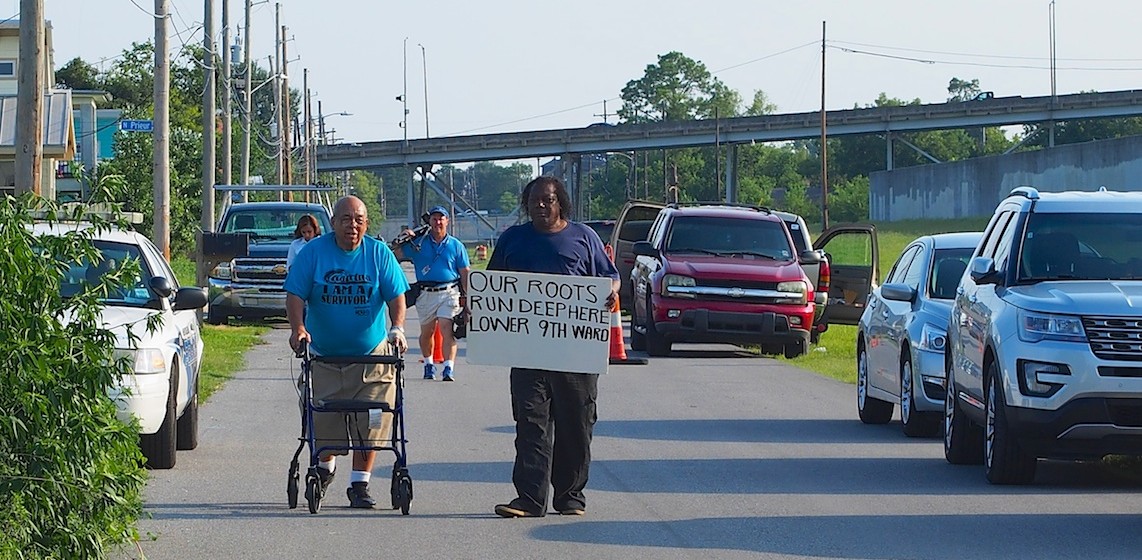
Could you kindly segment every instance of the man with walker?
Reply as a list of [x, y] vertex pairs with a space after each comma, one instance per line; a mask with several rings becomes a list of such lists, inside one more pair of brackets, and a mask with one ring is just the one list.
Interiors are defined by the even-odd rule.
[[[287, 315], [291, 331], [289, 343], [296, 353], [308, 342], [311, 353], [321, 356], [391, 355], [394, 345], [401, 354], [408, 349], [403, 329], [406, 312], [404, 296], [409, 287], [402, 269], [392, 251], [382, 242], [366, 234], [368, 226], [367, 207], [358, 197], [348, 196], [337, 201], [333, 210], [333, 232], [313, 239], [305, 251], [299, 253], [291, 266], [285, 283]], [[314, 362], [312, 369], [313, 401], [344, 399], [393, 403], [396, 395], [395, 366], [366, 364], [334, 364]], [[379, 428], [370, 428], [368, 411], [352, 413], [316, 412], [313, 419], [313, 434], [317, 448], [328, 446], [348, 448], [350, 432], [365, 446], [382, 446], [390, 441], [392, 414], [384, 414]], [[373, 508], [377, 502], [369, 494], [368, 488], [376, 452], [354, 450], [347, 494], [352, 508]], [[334, 478], [337, 456], [348, 452], [334, 449], [321, 452], [317, 469], [322, 495]]]

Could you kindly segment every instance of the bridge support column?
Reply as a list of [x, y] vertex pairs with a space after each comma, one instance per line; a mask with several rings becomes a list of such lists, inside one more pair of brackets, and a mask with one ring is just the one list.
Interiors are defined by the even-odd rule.
[[886, 170], [890, 171], [894, 168], [893, 153], [893, 136], [891, 132], [887, 132], [885, 136], [886, 142]]
[[732, 204], [738, 202], [737, 155], [738, 153], [738, 148], [737, 144], [731, 144], [727, 146], [727, 151], [725, 167], [726, 202]]

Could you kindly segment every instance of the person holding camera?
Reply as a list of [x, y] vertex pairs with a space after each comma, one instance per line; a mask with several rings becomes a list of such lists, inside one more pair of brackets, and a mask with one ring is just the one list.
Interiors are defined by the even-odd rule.
[[448, 234], [449, 212], [442, 206], [436, 206], [429, 210], [428, 234], [418, 236], [414, 230], [405, 230], [412, 236], [393, 251], [399, 259], [409, 259], [414, 266], [420, 292], [416, 299], [415, 305], [420, 323], [419, 345], [425, 361], [424, 379], [433, 380], [436, 372], [434, 360], [434, 331], [439, 327], [442, 337], [444, 359], [441, 372], [443, 381], [455, 381], [455, 358], [457, 351], [453, 320], [466, 306], [465, 298], [470, 263], [467, 250], [460, 240]]

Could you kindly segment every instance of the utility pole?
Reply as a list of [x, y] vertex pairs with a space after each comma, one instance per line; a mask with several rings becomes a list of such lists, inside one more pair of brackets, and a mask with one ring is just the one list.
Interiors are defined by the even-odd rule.
[[828, 204], [827, 146], [826, 129], [825, 84], [826, 73], [825, 68], [826, 38], [826, 22], [822, 21], [822, 35], [821, 52], [822, 56], [821, 73], [821, 97], [820, 120], [821, 124], [820, 145], [821, 167], [822, 225], [822, 229], [828, 229], [829, 225]]
[[312, 123], [310, 99], [310, 91], [308, 87], [308, 69], [303, 69], [304, 113], [304, 125], [303, 127], [304, 139], [305, 181], [305, 185], [312, 185], [311, 149], [312, 131]]
[[[214, 48], [213, 0], [204, 0], [203, 59], [204, 76], [203, 109], [203, 192], [201, 224], [202, 232], [214, 232], [214, 206], [215, 162], [215, 66], [216, 62]], [[199, 285], [203, 285], [204, 279], [200, 272]]]
[[[1057, 102], [1056, 83], [1056, 52], [1055, 29], [1055, 1], [1052, 0], [1049, 5], [1049, 22], [1050, 28], [1049, 32], [1050, 50], [1050, 77], [1051, 99], [1051, 110], [1052, 116]], [[1049, 126], [1048, 147], [1055, 147], [1055, 140], [1056, 124], [1054, 119], [1049, 121]]]
[[155, 0], [154, 26], [155, 30], [155, 64], [153, 94], [154, 111], [153, 146], [153, 186], [154, 194], [153, 241], [166, 259], [170, 260], [170, 219], [169, 118], [169, 93], [170, 71], [168, 37], [168, 17], [169, 11], [168, 0]]
[[[403, 89], [400, 99], [403, 107], [401, 125], [403, 132], [403, 142], [402, 147], [407, 149], [408, 143], [408, 125], [407, 120], [409, 112], [407, 105], [408, 101], [407, 82], [407, 45], [408, 37], [406, 36], [403, 42], [403, 63], [402, 67]], [[419, 224], [415, 215], [415, 197], [413, 177], [413, 170], [407, 164], [405, 167], [405, 173], [408, 179], [407, 188], [407, 210], [408, 224], [410, 228], [416, 228]]]
[[318, 139], [319, 137], [318, 144], [323, 146], [326, 142], [326, 135], [324, 123], [324, 116], [322, 106], [322, 101], [318, 99], [317, 104]]
[[17, 195], [27, 192], [54, 197], [54, 193], [42, 193], [41, 173], [43, 146], [43, 98], [45, 89], [43, 0], [20, 0], [19, 56], [18, 77], [15, 170], [15, 191]]
[[[252, 0], [245, 0], [245, 14], [244, 43], [243, 100], [242, 104], [243, 132], [240, 182], [244, 185], [249, 185], [250, 150], [252, 127], [251, 103], [252, 77], [251, 48], [250, 42], [251, 30], [251, 16]], [[242, 200], [248, 201], [248, 191], [243, 191]]]
[[281, 90], [282, 100], [282, 120], [284, 129], [281, 135], [284, 171], [283, 184], [293, 184], [292, 152], [291, 137], [292, 118], [291, 103], [291, 94], [289, 90], [287, 44], [286, 36], [287, 30], [285, 26], [281, 26], [280, 30], [281, 52], [281, 61], [280, 65], [282, 78]]
[[[282, 184], [284, 175], [282, 143], [282, 126], [283, 114], [281, 110], [281, 73], [282, 57], [280, 56], [282, 45], [279, 34], [275, 33], [275, 49], [272, 67], [274, 74], [273, 78], [274, 108], [274, 126], [276, 150], [275, 163], [277, 184]], [[280, 27], [280, 16], [281, 6], [280, 2], [275, 4], [275, 30]], [[279, 198], [286, 193], [279, 192]]]
[[607, 100], [602, 100], [603, 110], [602, 114], [595, 114], [592, 116], [601, 116], [604, 120], [604, 124], [609, 124], [609, 118], [610, 114], [607, 109]]
[[231, 51], [229, 17], [229, 0], [222, 0], [222, 68], [222, 133], [221, 152], [222, 184], [232, 184], [232, 85]]
[[427, 73], [426, 58], [426, 53], [425, 48], [422, 44], [418, 44], [422, 51], [422, 61], [423, 73], [424, 93], [425, 119], [426, 139], [430, 137], [429, 128], [429, 117], [428, 108], [429, 104], [428, 99]]

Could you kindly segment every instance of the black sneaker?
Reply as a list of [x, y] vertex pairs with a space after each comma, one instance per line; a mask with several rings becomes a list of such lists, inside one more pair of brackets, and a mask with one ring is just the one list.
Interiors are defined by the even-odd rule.
[[319, 466], [315, 468], [320, 481], [322, 495], [324, 496], [335, 476], [335, 472], [327, 470]]
[[375, 506], [376, 500], [371, 497], [368, 492], [368, 484], [365, 482], [353, 482], [347, 490], [347, 495], [349, 499], [351, 508], [357, 508], [370, 509]]
[[508, 518], [537, 517], [544, 517], [544, 513], [538, 513], [529, 511], [523, 507], [514, 499], [511, 503], [495, 505], [494, 510], [495, 514], [501, 517]]

